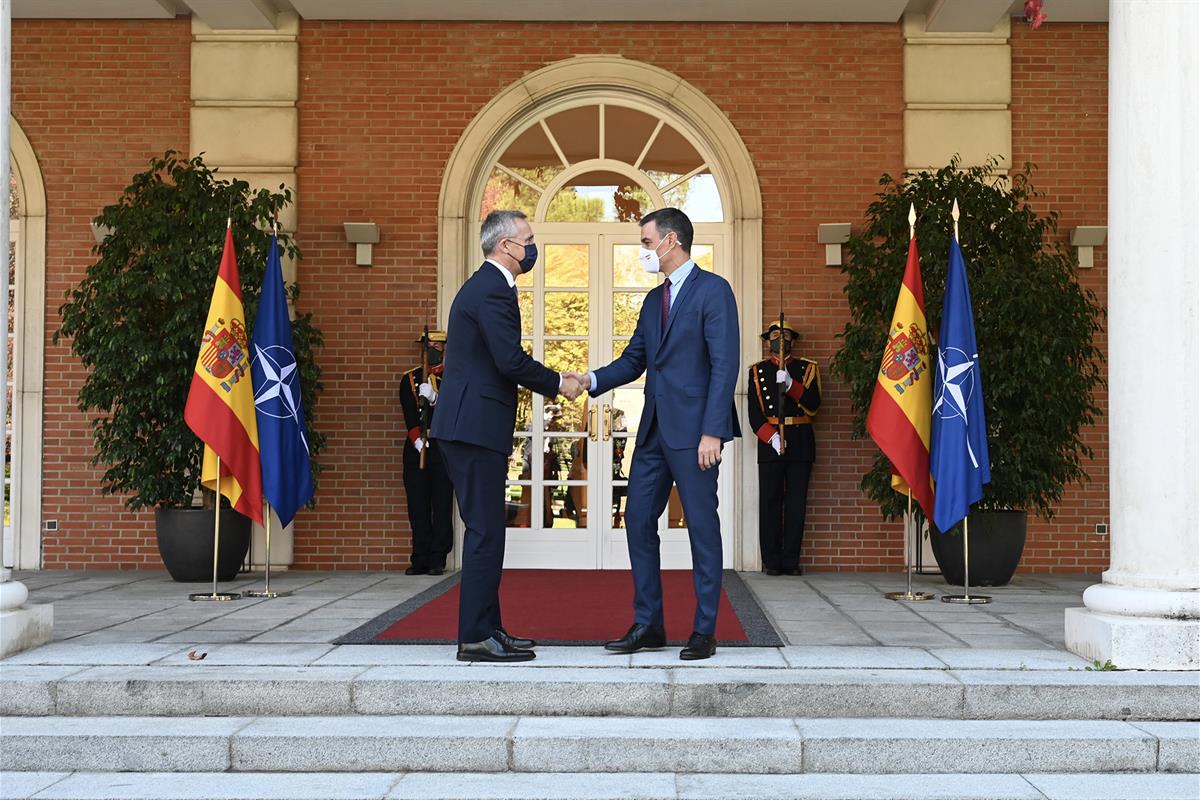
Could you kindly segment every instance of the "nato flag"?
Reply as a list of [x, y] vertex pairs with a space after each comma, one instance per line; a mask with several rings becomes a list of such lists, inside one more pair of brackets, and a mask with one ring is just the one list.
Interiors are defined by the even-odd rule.
[[274, 508], [284, 527], [291, 522], [297, 510], [311, 499], [313, 492], [309, 450], [305, 434], [305, 418], [301, 400], [300, 377], [295, 357], [277, 240], [277, 235], [273, 240], [264, 276], [252, 341], [252, 372], [261, 459], [264, 497]]
[[982, 486], [991, 480], [981, 382], [971, 300], [962, 253], [956, 238], [951, 240], [948, 270], [938, 346], [938, 368], [935, 376], [932, 421], [931, 471], [935, 484], [934, 522], [940, 531], [947, 531], [967, 516], [970, 506], [982, 498]]

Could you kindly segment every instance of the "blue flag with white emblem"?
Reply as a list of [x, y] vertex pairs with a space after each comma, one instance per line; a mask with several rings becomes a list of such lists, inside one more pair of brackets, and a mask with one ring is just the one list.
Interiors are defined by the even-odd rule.
[[289, 525], [298, 509], [310, 500], [313, 493], [310, 460], [300, 388], [300, 377], [295, 355], [276, 235], [273, 239], [265, 272], [252, 339], [252, 376], [259, 436], [264, 498], [273, 506], [283, 526]]
[[951, 244], [938, 347], [938, 366], [935, 376], [930, 467], [935, 486], [934, 522], [940, 531], [947, 531], [967, 516], [970, 506], [982, 498], [984, 484], [990, 482], [990, 471], [978, 354], [971, 301], [965, 266], [958, 242], [954, 237]]

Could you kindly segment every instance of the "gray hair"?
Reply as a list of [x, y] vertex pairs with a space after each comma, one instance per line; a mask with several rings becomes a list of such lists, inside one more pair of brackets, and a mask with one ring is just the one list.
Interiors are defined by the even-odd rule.
[[494, 210], [488, 214], [481, 225], [480, 236], [480, 243], [484, 256], [490, 256], [502, 239], [514, 237], [517, 230], [517, 220], [526, 219], [527, 215], [521, 211], [513, 210]]

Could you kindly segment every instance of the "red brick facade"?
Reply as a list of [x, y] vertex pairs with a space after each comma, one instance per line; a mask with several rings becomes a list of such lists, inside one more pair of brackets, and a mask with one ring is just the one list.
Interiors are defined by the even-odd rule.
[[[827, 370], [846, 316], [840, 271], [826, 267], [813, 235], [819, 222], [859, 221], [882, 172], [902, 172], [903, 96], [902, 36], [899, 25], [518, 25], [304, 21], [300, 38], [299, 241], [304, 309], [314, 311], [328, 343], [322, 354], [326, 388], [315, 417], [329, 438], [317, 509], [301, 513], [296, 529], [296, 568], [391, 569], [406, 566], [409, 543], [399, 466], [403, 432], [395, 393], [398, 373], [412, 364], [415, 338], [436, 307], [438, 198], [444, 166], [466, 125], [491, 98], [525, 73], [583, 52], [621, 55], [670, 70], [701, 90], [729, 117], [754, 160], [763, 196], [763, 283], [769, 318], [783, 284], [787, 306], [804, 335], [804, 353], [823, 364], [825, 397], [818, 427], [819, 457], [811, 490], [804, 562], [815, 569], [879, 569], [902, 565], [898, 525], [884, 522], [856, 487], [873, 454], [870, 444], [851, 441], [847, 392]], [[155, 152], [188, 146], [189, 23], [18, 22], [14, 24], [13, 109], [40, 157], [49, 196], [47, 320], [52, 332], [63, 291], [83, 273], [90, 245], [87, 221]], [[1014, 23], [1013, 48], [1015, 161], [1037, 160], [1048, 206], [1063, 211], [1064, 234], [1075, 224], [1104, 224], [1106, 26], [1049, 25], [1036, 32]], [[62, 530], [43, 539], [49, 567], [158, 565], [151, 514], [128, 514], [114, 499], [99, 497], [86, 420], [73, 407], [81, 371], [62, 346], [47, 348], [45, 519], [57, 519]], [[1106, 435], [1103, 425], [1087, 434], [1096, 452], [1092, 486], [1072, 490], [1053, 524], [1034, 523], [1023, 570], [1093, 570], [1107, 565], [1107, 541], [1090, 533], [1095, 523], [1107, 520]], [[358, 218], [378, 223], [383, 234], [370, 269], [353, 266], [340, 224]], [[1106, 272], [1101, 258], [1083, 281], [1101, 294]]]

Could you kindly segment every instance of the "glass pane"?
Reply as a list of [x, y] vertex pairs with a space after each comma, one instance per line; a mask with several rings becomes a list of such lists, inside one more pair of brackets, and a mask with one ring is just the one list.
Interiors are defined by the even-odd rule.
[[589, 246], [585, 244], [545, 244], [544, 284], [546, 287], [561, 288], [588, 288], [590, 273], [590, 259]]
[[501, 164], [526, 178], [536, 185], [546, 187], [564, 168], [540, 124], [535, 122], [521, 134], [508, 148], [500, 159]]
[[691, 252], [691, 257], [699, 267], [709, 271], [713, 271], [714, 255], [714, 249], [712, 245], [694, 243]]
[[527, 337], [533, 335], [534, 329], [534, 297], [531, 291], [523, 290], [518, 292], [518, 300], [521, 317], [522, 335]]
[[534, 286], [534, 271], [518, 274], [515, 281], [516, 285], [519, 289], [532, 289]]
[[564, 432], [584, 432], [588, 430], [588, 413], [590, 409], [586, 395], [570, 402], [562, 395], [555, 399], [545, 398], [543, 405], [543, 429], [547, 431]]
[[677, 487], [672, 487], [666, 512], [666, 528], [683, 528], [687, 527], [686, 520], [683, 510]]
[[715, 180], [707, 170], [692, 177], [664, 194], [664, 201], [667, 206], [678, 208], [686, 213], [693, 223], [702, 222], [722, 222], [724, 219], [720, 195]]
[[636, 434], [645, 403], [645, 394], [642, 386], [627, 386], [613, 390], [612, 397], [613, 431]]
[[633, 164], [641, 154], [649, 137], [653, 133], [658, 121], [656, 118], [637, 110], [618, 106], [605, 105], [605, 157]]
[[517, 413], [515, 427], [515, 431], [520, 432], [530, 432], [532, 429], [532, 392], [524, 388], [518, 388], [518, 394]]
[[545, 528], [582, 528], [587, 526], [587, 488], [583, 486], [568, 486], [559, 484], [546, 487], [544, 491], [545, 515]]
[[584, 340], [545, 341], [545, 357], [544, 362], [547, 367], [558, 372], [569, 371], [585, 371], [588, 366], [588, 342]]
[[544, 326], [546, 335], [574, 335], [585, 336], [589, 333], [588, 294], [581, 292], [547, 292], [544, 296]]
[[663, 126], [641, 165], [641, 169], [651, 174], [658, 186], [664, 186], [680, 176], [687, 174], [701, 165], [705, 161], [691, 144], [677, 131], [669, 126]]
[[621, 356], [628, 345], [629, 341], [628, 339], [624, 339], [620, 340], [614, 340], [612, 344], [613, 348], [613, 360], [615, 360]]
[[527, 481], [532, 478], [530, 456], [531, 440], [529, 436], [513, 436], [513, 449], [509, 459], [507, 476], [509, 481], [516, 481], [520, 480]]
[[613, 454], [611, 467], [613, 480], [627, 480], [630, 473], [633, 452], [635, 448], [635, 438], [623, 436], [619, 437], [614, 436], [612, 443]]
[[560, 112], [545, 120], [561, 150], [570, 163], [599, 157], [599, 106], [588, 106]]
[[604, 222], [635, 222], [651, 210], [653, 205], [647, 192], [631, 178], [615, 172], [595, 171], [574, 177], [551, 201], [547, 213], [547, 221]]
[[532, 488], [528, 485], [509, 485], [506, 489], [506, 523], [508, 527], [519, 528], [531, 528], [531, 504]]
[[626, 503], [628, 490], [627, 486], [612, 486], [612, 512], [611, 527], [614, 529], [623, 529], [625, 526], [625, 517]]
[[485, 186], [480, 211], [481, 222], [492, 210], [520, 210], [532, 218], [542, 192], [535, 190], [499, 169], [495, 169]]
[[613, 259], [613, 283], [615, 287], [640, 287], [648, 289], [658, 285], [660, 279], [657, 275], [646, 272], [642, 266], [638, 257], [640, 248], [639, 244], [615, 244], [612, 251]]
[[613, 292], [613, 335], [618, 336], [632, 336], [635, 330], [639, 314], [645, 299], [645, 292], [640, 291], [636, 292]]
[[563, 480], [578, 481], [587, 480], [587, 437], [548, 436], [544, 441], [543, 450], [543, 475], [545, 481], [559, 481]]

